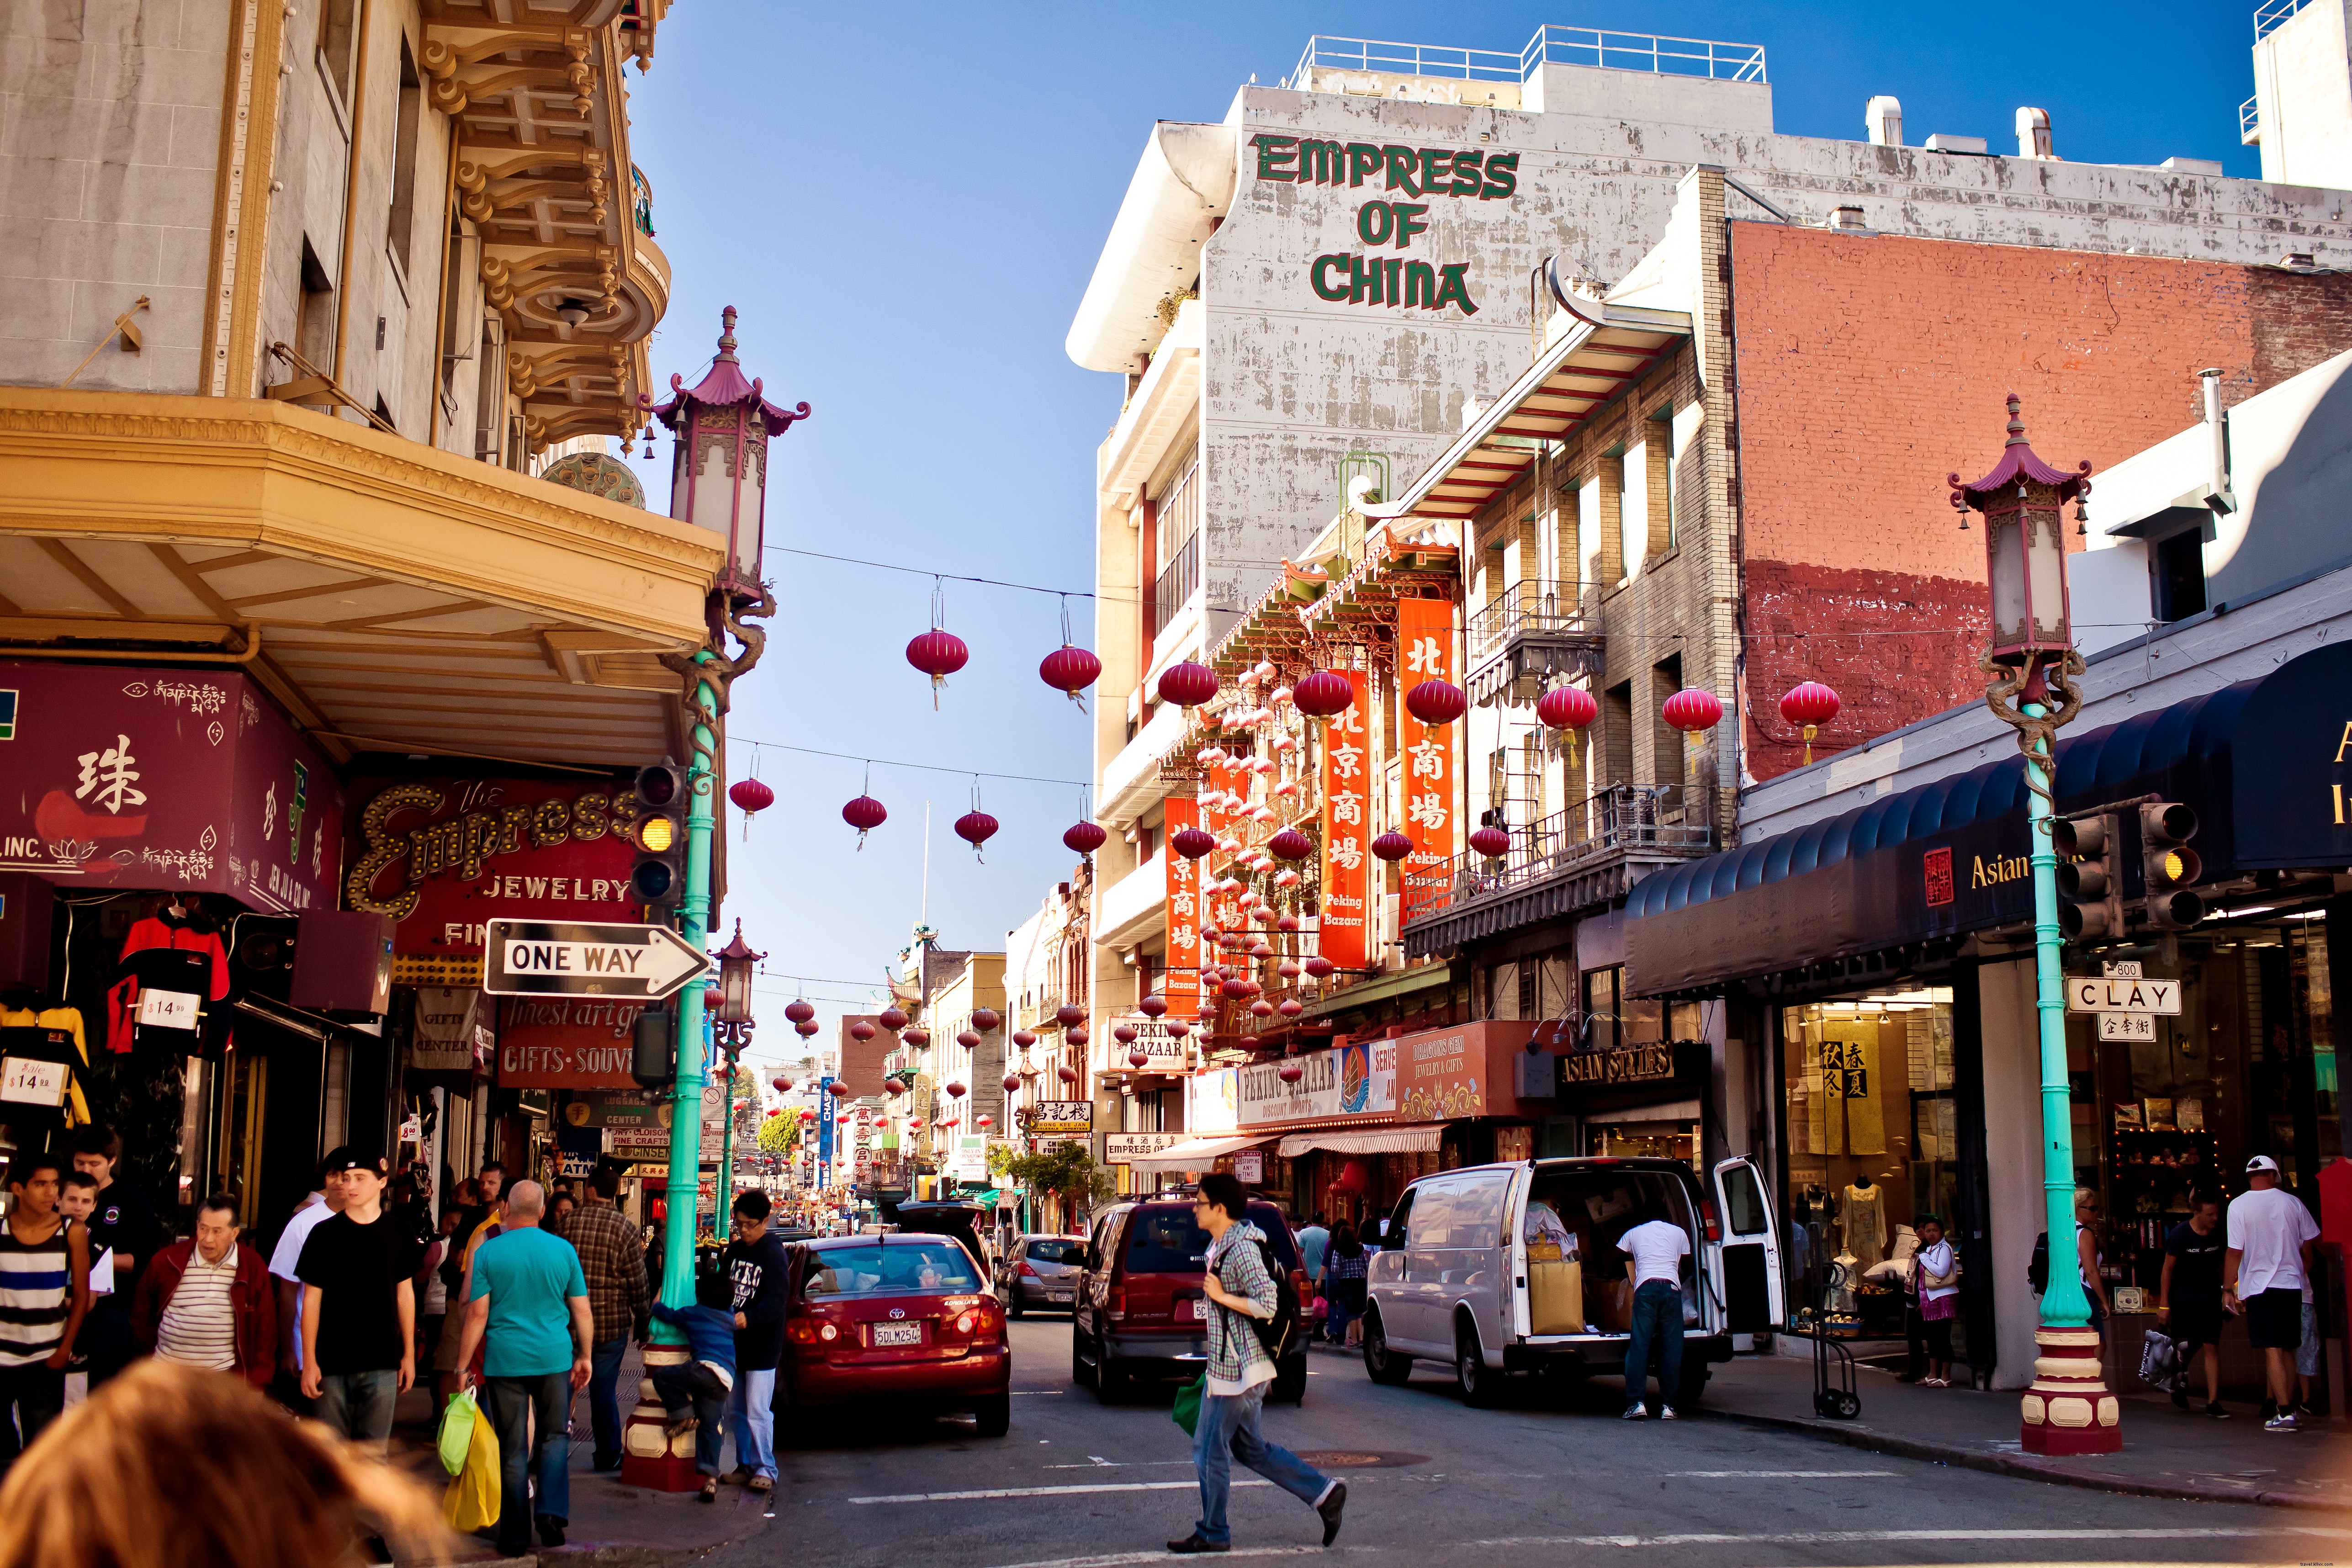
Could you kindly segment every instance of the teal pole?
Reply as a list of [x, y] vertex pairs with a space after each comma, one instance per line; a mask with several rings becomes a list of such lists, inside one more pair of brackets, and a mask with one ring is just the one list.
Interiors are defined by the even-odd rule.
[[[2074, 1226], [2075, 1178], [2066, 1042], [2063, 964], [2063, 942], [2059, 923], [2052, 802], [2049, 795], [2029, 788], [2030, 868], [2033, 877], [2036, 994], [2041, 1053], [2046, 1222], [2049, 1243], [2049, 1277], [2040, 1312], [2044, 1325], [2084, 1329], [2091, 1323], [2090, 1306], [2079, 1277]], [[2046, 790], [2053, 784], [2047, 739], [2037, 738], [2024, 749], [2030, 779]], [[2029, 701], [2021, 710], [2030, 719], [2041, 719], [2047, 710]]]
[[[706, 1080], [706, 1026], [703, 984], [690, 984], [678, 995], [676, 1042], [676, 1073], [669, 1101], [673, 1109], [661, 1300], [679, 1310], [694, 1304], [693, 1260], [698, 1223], [701, 1101]], [[715, 783], [711, 761], [719, 742], [709, 722], [696, 722], [689, 761], [686, 891], [680, 907], [680, 933], [696, 952], [704, 951], [711, 915], [710, 879]], [[717, 687], [707, 678], [698, 684], [697, 703], [706, 720], [719, 712]], [[654, 1329], [656, 1343], [684, 1343], [681, 1332], [657, 1322]], [[698, 660], [708, 664], [711, 656], [705, 651]]]

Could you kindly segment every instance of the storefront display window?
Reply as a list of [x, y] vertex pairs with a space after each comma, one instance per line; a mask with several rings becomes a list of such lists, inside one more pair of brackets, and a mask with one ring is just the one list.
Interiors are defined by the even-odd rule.
[[1800, 1283], [1797, 1303], [1810, 1311], [1802, 1287], [1814, 1262], [1843, 1266], [1824, 1273], [1821, 1311], [1831, 1332], [1848, 1337], [1897, 1339], [1906, 1333], [1902, 1277], [1918, 1243], [1915, 1226], [1924, 1215], [1949, 1221], [1959, 1201], [1958, 1128], [1955, 1090], [1952, 992], [1948, 987], [1920, 987], [1784, 1009], [1785, 1115], [1794, 1276]]

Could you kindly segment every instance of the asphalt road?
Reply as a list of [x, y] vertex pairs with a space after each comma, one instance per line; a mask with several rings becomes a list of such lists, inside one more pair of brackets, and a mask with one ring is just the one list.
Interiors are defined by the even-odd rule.
[[[1468, 1410], [1439, 1368], [1395, 1389], [1372, 1385], [1356, 1358], [1317, 1353], [1304, 1405], [1276, 1407], [1265, 1425], [1269, 1439], [1321, 1460], [1350, 1488], [1344, 1533], [1328, 1554], [1310, 1509], [1238, 1468], [1232, 1508], [1234, 1557], [1308, 1556], [1375, 1564], [1609, 1563], [1625, 1568], [1743, 1568], [1754, 1564], [2352, 1563], [2352, 1518], [2325, 1512], [2128, 1498], [1885, 1457], [1704, 1414], [1675, 1424], [1620, 1422], [1614, 1379], [1557, 1397], [1516, 1383], [1501, 1408]], [[1013, 1325], [1014, 1394], [1011, 1434], [982, 1441], [962, 1419], [833, 1418], [779, 1432], [782, 1474], [771, 1519], [709, 1560], [717, 1568], [779, 1563], [977, 1568], [1084, 1568], [1165, 1561], [1164, 1542], [1188, 1533], [1198, 1511], [1186, 1436], [1171, 1421], [1165, 1393], [1108, 1407], [1070, 1382], [1067, 1321], [1034, 1317]]]

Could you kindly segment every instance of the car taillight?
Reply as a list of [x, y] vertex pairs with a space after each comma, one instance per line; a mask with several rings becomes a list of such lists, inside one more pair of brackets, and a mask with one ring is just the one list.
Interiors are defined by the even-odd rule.
[[1299, 1310], [1303, 1313], [1311, 1310], [1313, 1294], [1303, 1268], [1292, 1270], [1291, 1280]]
[[802, 1343], [814, 1342], [817, 1336], [816, 1325], [807, 1321], [795, 1319], [788, 1324], [788, 1337], [795, 1342]]
[[1700, 1205], [1706, 1240], [1712, 1242], [1721, 1240], [1721, 1230], [1719, 1221], [1712, 1200], [1703, 1198]]
[[1122, 1321], [1126, 1315], [1125, 1289], [1123, 1286], [1114, 1286], [1109, 1292], [1107, 1309], [1107, 1316], [1114, 1321]]
[[954, 1328], [959, 1333], [970, 1334], [982, 1319], [977, 1310], [966, 1310], [954, 1320]]
[[818, 1331], [819, 1337], [824, 1342], [834, 1342], [839, 1338], [840, 1331], [836, 1325], [829, 1322], [823, 1325]]
[[1020, 1264], [1018, 1271], [1021, 1276], [1027, 1278], [1039, 1278], [1038, 1273], [1028, 1261], [1024, 1260]]

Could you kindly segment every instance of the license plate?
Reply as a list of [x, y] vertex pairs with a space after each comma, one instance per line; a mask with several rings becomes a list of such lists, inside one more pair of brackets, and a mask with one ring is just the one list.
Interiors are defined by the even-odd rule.
[[923, 1339], [921, 1323], [917, 1322], [878, 1323], [872, 1325], [870, 1342], [874, 1346], [897, 1346], [919, 1345]]
[[1055, 1301], [1061, 1302], [1066, 1302], [1073, 1300], [1073, 1292], [1066, 1290], [1050, 1291], [1050, 1299]]
[[1201, 1304], [1198, 1300], [1181, 1300], [1175, 1303], [1173, 1317], [1176, 1321], [1201, 1321], [1200, 1308]]

